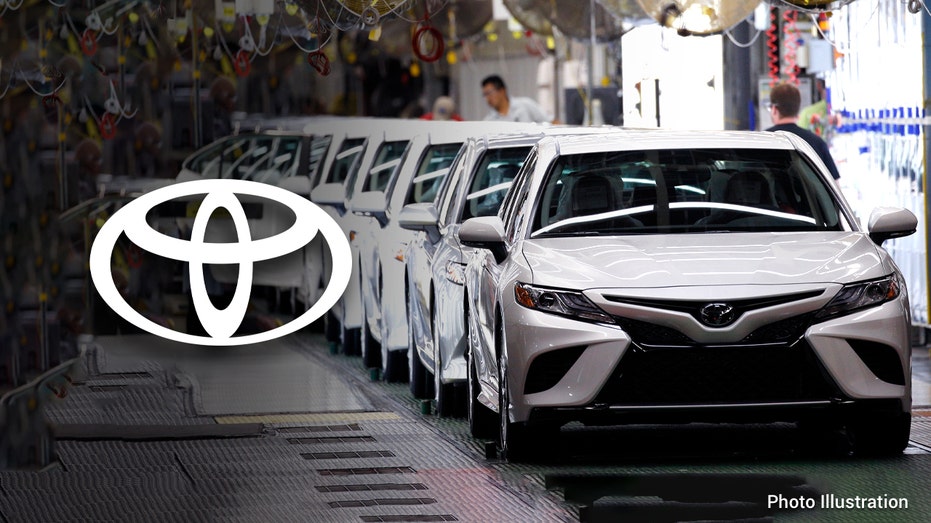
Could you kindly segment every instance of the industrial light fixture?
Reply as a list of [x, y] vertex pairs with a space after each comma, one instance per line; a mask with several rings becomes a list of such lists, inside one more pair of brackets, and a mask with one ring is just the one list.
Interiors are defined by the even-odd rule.
[[676, 29], [680, 35], [707, 35], [721, 33], [734, 26], [750, 16], [762, 0], [637, 0], [645, 12], [664, 26]]

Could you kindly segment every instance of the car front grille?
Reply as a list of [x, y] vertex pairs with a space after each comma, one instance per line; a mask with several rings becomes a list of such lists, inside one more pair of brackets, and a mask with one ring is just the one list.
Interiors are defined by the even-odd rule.
[[[605, 294], [603, 298], [610, 302], [637, 306], [668, 311], [674, 311], [686, 313], [701, 321], [701, 309], [712, 301], [706, 300], [682, 300], [637, 298]], [[818, 289], [808, 291], [784, 295], [748, 299], [724, 300], [728, 305], [734, 307], [735, 319], [739, 318], [743, 313], [754, 310], [782, 305], [807, 299], [822, 295], [825, 290]]]
[[808, 344], [803, 339], [794, 344], [711, 346], [695, 345], [686, 347], [646, 350], [631, 346], [593, 403], [614, 406], [739, 404], [830, 400], [841, 396], [835, 384], [830, 380]]
[[[667, 347], [665, 348], [677, 347], [681, 348], [701, 345], [676, 329], [647, 322], [620, 317], [615, 317], [616, 322], [631, 338], [636, 345], [644, 348]], [[778, 343], [783, 344], [792, 342], [800, 337], [811, 323], [814, 313], [809, 313], [796, 316], [762, 326], [751, 333], [738, 343], [742, 345], [752, 345]]]

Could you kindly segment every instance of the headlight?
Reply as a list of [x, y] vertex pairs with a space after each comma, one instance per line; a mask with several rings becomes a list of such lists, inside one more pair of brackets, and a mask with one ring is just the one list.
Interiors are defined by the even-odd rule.
[[589, 299], [579, 292], [537, 287], [517, 282], [514, 287], [516, 302], [527, 308], [574, 318], [604, 323], [615, 323], [613, 319], [592, 303]]
[[816, 315], [817, 320], [849, 313], [857, 310], [875, 306], [894, 299], [898, 297], [902, 291], [901, 284], [897, 274], [893, 274], [881, 279], [845, 285], [837, 295], [820, 311]]

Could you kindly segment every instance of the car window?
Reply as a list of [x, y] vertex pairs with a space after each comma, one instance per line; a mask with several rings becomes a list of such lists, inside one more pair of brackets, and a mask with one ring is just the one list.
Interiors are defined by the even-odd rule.
[[302, 136], [251, 135], [224, 140], [217, 148], [199, 158], [197, 162], [192, 162], [191, 166], [201, 169], [200, 174], [207, 178], [218, 178], [248, 180], [274, 184], [284, 177], [295, 175], [300, 159], [300, 152], [302, 145]]
[[221, 170], [222, 158], [222, 154], [224, 150], [229, 144], [230, 140], [223, 140], [210, 146], [210, 147], [188, 161], [186, 167], [190, 171], [197, 173], [206, 178], [217, 178]]
[[308, 160], [308, 164], [306, 173], [312, 180], [316, 181], [321, 174], [321, 169], [328, 150], [332, 142], [332, 135], [314, 135], [311, 140]]
[[248, 135], [224, 140], [218, 144], [216, 148], [207, 151], [195, 161], [191, 162], [190, 169], [206, 178], [241, 178], [242, 174], [238, 170], [247, 168], [254, 161], [255, 153], [255, 148], [262, 146], [254, 135]]
[[353, 164], [364, 150], [364, 145], [366, 141], [363, 137], [354, 139], [346, 139], [343, 141], [339, 151], [336, 155], [325, 180], [326, 183], [344, 183], [349, 175], [350, 169]]
[[444, 178], [436, 201], [439, 220], [440, 225], [446, 225], [454, 219], [450, 216], [455, 209], [454, 201], [459, 193], [459, 185], [464, 176], [467, 169], [474, 164], [474, 159], [478, 152], [475, 142], [467, 142], [461, 149], [456, 158], [453, 162], [450, 173]]
[[485, 153], [470, 182], [461, 211], [459, 220], [463, 221], [472, 217], [497, 215], [506, 194], [517, 173], [523, 164], [532, 146], [523, 146], [492, 149]]
[[439, 187], [448, 174], [452, 163], [461, 148], [462, 143], [453, 143], [451, 144], [437, 144], [429, 147], [422, 156], [405, 200], [405, 204], [431, 202], [435, 200]]
[[527, 210], [525, 204], [529, 196], [532, 176], [537, 164], [537, 155], [530, 155], [515, 178], [512, 186], [506, 196], [499, 213], [504, 223], [506, 236], [509, 242], [514, 241], [520, 228], [520, 223], [526, 215]]
[[387, 186], [395, 168], [410, 142], [406, 140], [398, 141], [383, 142], [379, 147], [376, 153], [373, 165], [363, 182], [362, 191], [384, 191]]
[[839, 230], [843, 226], [839, 207], [825, 181], [796, 151], [757, 149], [703, 149], [699, 150], [652, 150], [566, 155], [559, 158], [541, 188], [532, 226], [532, 234], [683, 233], [726, 231], [788, 231]]
[[299, 136], [273, 136], [268, 142], [268, 153], [256, 164], [254, 169], [249, 174], [249, 179], [261, 182], [275, 184], [286, 178], [297, 176], [301, 163], [301, 155], [307, 153], [303, 137]]

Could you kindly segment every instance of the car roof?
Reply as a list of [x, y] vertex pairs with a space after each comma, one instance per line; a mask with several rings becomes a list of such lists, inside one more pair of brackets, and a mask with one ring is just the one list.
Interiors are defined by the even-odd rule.
[[594, 135], [557, 135], [544, 137], [540, 140], [541, 146], [545, 144], [557, 147], [560, 154], [574, 154], [590, 152], [649, 149], [714, 148], [742, 148], [795, 150], [792, 140], [781, 133], [758, 131], [687, 130], [623, 129], [607, 138], [604, 134]]
[[594, 126], [568, 125], [547, 125], [532, 128], [522, 132], [488, 133], [470, 138], [471, 141], [479, 143], [485, 148], [491, 149], [532, 145], [544, 137], [549, 136], [576, 135], [602, 135], [606, 133], [619, 132], [622, 128], [615, 126]]

